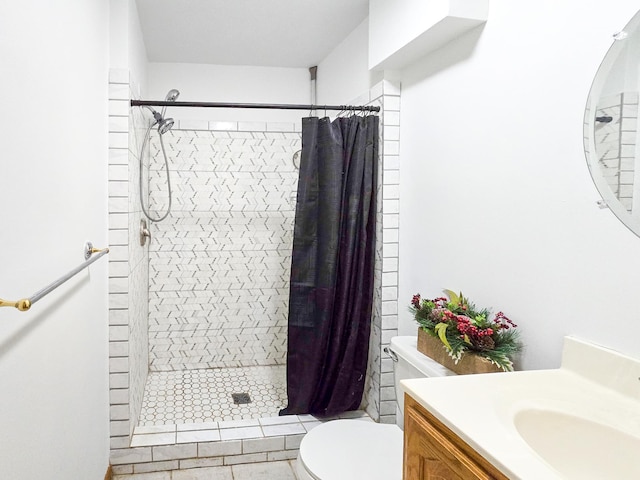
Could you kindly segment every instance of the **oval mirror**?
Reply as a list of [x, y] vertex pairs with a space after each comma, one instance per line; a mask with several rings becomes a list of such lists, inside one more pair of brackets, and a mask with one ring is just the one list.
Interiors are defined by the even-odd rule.
[[624, 30], [614, 35], [614, 41], [597, 72], [589, 94], [584, 120], [584, 141], [587, 163], [594, 182], [603, 200], [601, 205], [609, 208], [627, 227], [640, 236], [640, 151], [637, 147], [640, 143], [638, 124], [639, 108], [640, 74], [640, 11], [631, 20]]

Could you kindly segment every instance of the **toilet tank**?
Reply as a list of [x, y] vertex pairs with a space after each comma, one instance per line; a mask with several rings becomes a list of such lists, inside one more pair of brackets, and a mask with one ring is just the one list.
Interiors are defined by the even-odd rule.
[[399, 381], [414, 378], [437, 377], [457, 375], [456, 373], [450, 370], [421, 353], [417, 349], [417, 336], [398, 336], [391, 338], [389, 349], [392, 353], [389, 353], [393, 360], [395, 388], [397, 405], [396, 414], [396, 423], [403, 429], [404, 396]]

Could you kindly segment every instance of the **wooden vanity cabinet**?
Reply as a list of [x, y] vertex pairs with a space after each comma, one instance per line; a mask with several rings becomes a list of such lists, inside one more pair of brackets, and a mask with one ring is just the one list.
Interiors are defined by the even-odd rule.
[[410, 395], [405, 395], [404, 453], [403, 480], [469, 480], [473, 479], [494, 480], [509, 480], [506, 476], [499, 471], [441, 422], [420, 405]]

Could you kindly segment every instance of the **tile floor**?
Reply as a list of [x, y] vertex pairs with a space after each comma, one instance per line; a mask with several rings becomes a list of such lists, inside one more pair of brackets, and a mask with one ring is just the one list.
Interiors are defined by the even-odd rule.
[[[286, 389], [286, 371], [283, 365], [231, 368], [223, 368], [175, 371], [150, 372], [148, 377], [138, 424], [142, 427], [179, 424], [202, 423], [252, 419], [277, 416], [280, 409], [284, 408], [287, 402]], [[234, 404], [233, 393], [248, 393], [252, 403], [244, 404]]]
[[295, 473], [295, 460], [290, 461], [282, 461], [235, 465], [231, 466], [211, 467], [148, 473], [121, 475], [114, 476], [112, 480], [297, 480], [298, 478]]
[[[257, 366], [255, 367], [224, 368], [176, 371], [150, 372], [146, 385], [140, 419], [131, 439], [130, 447], [147, 447], [196, 443], [271, 438], [303, 435], [322, 422], [338, 418], [354, 418], [371, 421], [370, 417], [363, 411], [346, 412], [340, 416], [322, 418], [309, 415], [278, 416], [279, 410], [286, 406], [286, 366]], [[252, 403], [235, 405], [233, 401], [232, 393], [248, 393]]]

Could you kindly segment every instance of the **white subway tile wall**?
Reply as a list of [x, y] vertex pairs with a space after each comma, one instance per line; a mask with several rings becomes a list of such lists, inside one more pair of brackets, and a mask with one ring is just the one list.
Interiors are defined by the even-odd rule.
[[145, 118], [141, 109], [130, 109], [129, 104], [133, 91], [138, 90], [129, 79], [129, 72], [125, 70], [111, 70], [109, 89], [109, 231], [110, 246], [109, 271], [110, 378], [111, 448], [127, 446], [137, 420], [142, 401], [148, 368], [148, 325], [148, 256], [147, 249], [129, 247], [129, 239], [135, 239], [138, 231], [141, 214], [138, 198], [138, 162], [143, 135], [149, 122]]
[[381, 105], [380, 140], [380, 147], [379, 151], [381, 158], [378, 171], [377, 239], [374, 281], [375, 281], [372, 326], [370, 342], [367, 380], [362, 405], [370, 417], [377, 421], [385, 423], [395, 423], [395, 398], [381, 398], [381, 389], [393, 386], [393, 365], [383, 352], [390, 338], [397, 334], [397, 300], [398, 212], [399, 190], [398, 192], [400, 139], [399, 132], [400, 86], [384, 79], [369, 91], [369, 105]]
[[612, 117], [610, 122], [596, 122], [594, 142], [601, 173], [612, 191], [624, 207], [631, 213], [633, 205], [633, 188], [635, 171], [636, 129], [638, 118], [639, 97], [637, 92], [624, 92], [600, 98], [595, 111], [595, 117]]
[[[150, 418], [151, 387], [141, 411], [151, 361], [151, 383], [155, 375], [169, 375], [186, 367], [201, 370], [228, 369], [234, 389], [241, 384], [244, 368], [230, 368], [246, 365], [284, 370], [289, 266], [297, 174], [292, 162], [293, 153], [300, 148], [299, 124], [247, 122], [195, 122], [180, 119], [164, 139], [171, 162], [174, 206], [169, 221], [153, 224], [151, 246], [139, 247], [140, 210], [138, 179], [138, 155], [149, 120], [143, 109], [129, 107], [129, 99], [139, 90], [125, 69], [110, 71], [109, 166], [110, 260], [110, 348], [111, 460], [117, 475], [294, 459], [305, 432], [327, 420], [308, 415], [276, 417], [279, 406], [269, 405], [269, 411], [247, 415], [242, 409], [227, 416], [185, 417], [187, 399], [194, 413], [215, 399], [211, 392], [196, 392], [198, 381], [189, 381], [190, 390], [173, 391], [174, 413], [182, 411], [182, 417], [159, 419], [171, 410], [156, 394], [155, 419]], [[392, 363], [381, 351], [397, 330], [397, 290], [398, 214], [391, 202], [385, 212], [382, 201], [397, 202], [399, 162], [399, 87], [384, 80], [359, 100], [382, 106], [380, 154], [375, 290], [368, 376], [362, 407], [366, 412], [365, 420], [395, 422]], [[158, 215], [168, 201], [156, 135], [150, 145], [152, 159], [145, 155], [144, 166], [150, 166], [151, 209]]]

